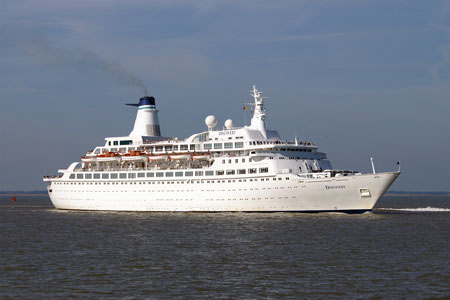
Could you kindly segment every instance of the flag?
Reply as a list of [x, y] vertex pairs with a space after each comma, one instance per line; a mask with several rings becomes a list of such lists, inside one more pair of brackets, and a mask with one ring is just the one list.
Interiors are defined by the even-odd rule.
[[243, 110], [244, 112], [246, 108], [246, 107], [244, 105]]
[[400, 165], [400, 161], [396, 161], [398, 162], [395, 164]]

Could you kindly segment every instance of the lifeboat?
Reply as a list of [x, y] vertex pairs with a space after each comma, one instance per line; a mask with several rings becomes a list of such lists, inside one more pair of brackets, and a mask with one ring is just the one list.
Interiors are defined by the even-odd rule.
[[119, 162], [120, 160], [120, 154], [112, 152], [106, 152], [106, 153], [98, 155], [96, 159], [99, 162], [105, 162], [109, 163], [114, 162]]
[[196, 153], [192, 154], [192, 160], [198, 160], [196, 161], [203, 160], [209, 160], [210, 158], [210, 153], [206, 152], [204, 153]]
[[97, 157], [96, 155], [90, 156], [89, 156], [86, 155], [81, 157], [81, 161], [84, 163], [93, 163], [97, 162]]
[[167, 161], [169, 159], [169, 155], [167, 154], [153, 154], [149, 156], [148, 155], [148, 159], [151, 161], [159, 162], [160, 161]]
[[172, 153], [170, 156], [171, 160], [178, 160], [180, 161], [189, 160], [191, 157], [190, 153]]
[[132, 152], [122, 155], [122, 161], [129, 162], [146, 162], [147, 160], [147, 155], [144, 153], [140, 151], [130, 151]]

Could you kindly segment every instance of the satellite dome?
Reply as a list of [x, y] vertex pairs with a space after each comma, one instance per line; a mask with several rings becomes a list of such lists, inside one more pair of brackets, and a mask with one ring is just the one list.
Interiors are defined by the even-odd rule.
[[210, 130], [216, 126], [217, 122], [216, 117], [214, 115], [210, 115], [206, 117], [205, 122], [206, 125]]
[[225, 128], [229, 130], [233, 129], [234, 127], [233, 120], [231, 119], [227, 119], [225, 122]]

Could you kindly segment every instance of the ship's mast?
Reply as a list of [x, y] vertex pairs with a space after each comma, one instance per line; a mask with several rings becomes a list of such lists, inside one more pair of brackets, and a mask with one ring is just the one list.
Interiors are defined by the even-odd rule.
[[264, 108], [264, 99], [268, 97], [262, 97], [262, 92], [261, 92], [257, 90], [255, 85], [253, 85], [253, 91], [252, 89], [250, 94], [254, 99], [254, 105], [255, 107], [253, 116], [251, 120], [251, 127], [260, 131], [262, 135], [266, 138], [267, 138], [266, 128], [265, 123], [266, 112]]

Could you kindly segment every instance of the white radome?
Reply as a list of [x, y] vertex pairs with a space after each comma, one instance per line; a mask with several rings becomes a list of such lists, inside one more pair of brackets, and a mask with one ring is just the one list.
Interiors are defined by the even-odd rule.
[[210, 129], [212, 129], [217, 125], [217, 121], [215, 116], [214, 115], [210, 115], [205, 118], [205, 122], [206, 126]]
[[224, 124], [226, 129], [230, 130], [234, 129], [234, 124], [232, 119], [228, 119], [224, 122], [226, 123]]

